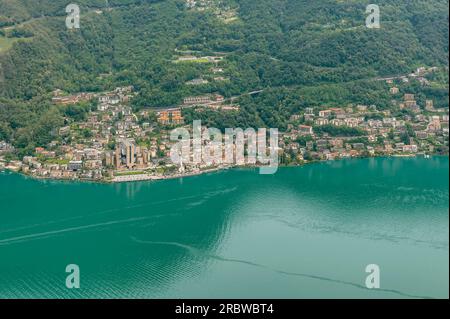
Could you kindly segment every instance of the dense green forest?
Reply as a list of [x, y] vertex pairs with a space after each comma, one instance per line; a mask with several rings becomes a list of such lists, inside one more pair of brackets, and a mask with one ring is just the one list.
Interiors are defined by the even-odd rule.
[[[325, 105], [336, 106], [352, 103], [374, 104], [381, 108], [389, 108], [391, 97], [385, 83], [376, 79], [383, 76], [408, 74], [420, 66], [448, 67], [448, 0], [426, 0], [378, 1], [381, 11], [381, 29], [370, 29], [365, 26], [367, 1], [308, 0], [211, 0], [212, 8], [202, 11], [187, 8], [185, 0], [76, 0], [81, 9], [80, 29], [66, 29], [65, 22], [67, 0], [0, 0], [0, 138], [11, 141], [22, 150], [48, 142], [54, 129], [63, 123], [66, 110], [50, 105], [51, 92], [57, 88], [70, 92], [109, 90], [120, 85], [134, 85], [139, 94], [133, 101], [134, 109], [177, 105], [186, 96], [216, 92], [229, 97], [264, 88], [260, 95], [240, 97], [241, 111], [228, 113], [206, 112], [201, 115], [205, 122], [219, 126], [260, 126], [285, 127], [289, 116], [305, 107]], [[198, 55], [220, 55], [225, 59], [219, 64], [228, 80], [199, 86], [186, 86], [185, 82], [209, 74], [212, 65], [207, 63], [173, 63], [182, 50]], [[437, 106], [448, 106], [448, 75], [435, 75], [435, 85], [425, 89], [412, 83], [408, 88], [422, 99], [435, 97]], [[222, 17], [228, 12], [235, 12], [234, 19], [227, 20]]]

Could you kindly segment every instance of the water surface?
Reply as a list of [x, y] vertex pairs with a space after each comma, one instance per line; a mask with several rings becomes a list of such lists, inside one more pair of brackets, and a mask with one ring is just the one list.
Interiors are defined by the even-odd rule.
[[[259, 175], [257, 170], [240, 169], [175, 180], [108, 185], [100, 184], [34, 180], [17, 174], [0, 173], [0, 298], [417, 298], [448, 298], [449, 284], [449, 198], [449, 165], [447, 157], [436, 157], [431, 159], [387, 158], [336, 161], [293, 168], [282, 168], [273, 176]], [[365, 289], [365, 266], [376, 263], [381, 268], [381, 290]], [[78, 264], [81, 271], [81, 289], [69, 290], [65, 286], [67, 264]]]

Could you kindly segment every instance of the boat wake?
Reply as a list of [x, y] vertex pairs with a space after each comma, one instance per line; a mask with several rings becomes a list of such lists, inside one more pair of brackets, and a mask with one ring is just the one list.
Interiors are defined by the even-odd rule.
[[36, 239], [46, 238], [52, 236], [70, 232], [95, 228], [114, 225], [119, 224], [135, 222], [140, 221], [147, 220], [155, 216], [151, 216], [149, 217], [139, 217], [105, 222], [87, 225], [81, 226], [71, 227], [63, 229], [32, 234], [14, 237], [0, 240], [0, 246], [2, 246], [25, 241]]

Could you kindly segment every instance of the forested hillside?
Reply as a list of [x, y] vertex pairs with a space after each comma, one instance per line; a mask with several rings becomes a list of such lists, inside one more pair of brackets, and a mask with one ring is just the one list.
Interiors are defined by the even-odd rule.
[[[448, 67], [448, 0], [426, 0], [378, 1], [381, 11], [381, 29], [370, 29], [365, 26], [367, 1], [308, 0], [209, 0], [204, 7], [188, 8], [185, 0], [76, 0], [81, 8], [81, 29], [66, 29], [65, 22], [67, 0], [0, 0], [0, 139], [14, 139], [22, 146], [35, 142], [36, 132], [42, 132], [43, 136], [62, 121], [60, 114], [50, 103], [50, 92], [58, 88], [67, 92], [102, 91], [121, 85], [133, 85], [140, 94], [133, 102], [135, 108], [169, 106], [178, 104], [185, 96], [215, 92], [230, 97], [256, 90], [265, 89], [258, 97], [243, 97], [240, 101], [242, 112], [238, 115], [211, 114], [211, 118], [224, 125], [276, 125], [282, 128], [289, 114], [303, 107], [323, 104], [366, 103], [388, 108], [390, 97], [383, 82], [375, 81], [377, 77], [406, 74], [421, 66]], [[201, 77], [212, 67], [207, 63], [174, 63], [182, 52], [203, 55], [218, 55], [225, 58], [221, 64], [227, 81], [215, 82], [200, 86], [185, 86], [186, 81]], [[438, 97], [438, 103], [448, 103], [448, 79], [444, 75], [441, 85], [429, 88], [426, 94]], [[416, 88], [419, 94], [424, 92]]]

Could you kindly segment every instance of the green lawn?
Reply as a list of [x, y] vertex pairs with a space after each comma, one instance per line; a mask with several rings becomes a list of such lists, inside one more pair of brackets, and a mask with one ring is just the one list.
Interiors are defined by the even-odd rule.
[[114, 176], [126, 176], [141, 175], [146, 173], [142, 171], [141, 171], [126, 171], [122, 172], [114, 172]]
[[22, 39], [16, 38], [8, 38], [0, 35], [0, 53], [1, 53], [10, 49], [14, 43], [14, 42], [21, 41], [27, 41], [33, 38], [20, 38]]
[[22, 41], [30, 41], [34, 38], [33, 37], [25, 38], [10, 38], [0, 35], [0, 53], [1, 53], [10, 49], [15, 42]]
[[176, 60], [173, 62], [177, 64], [181, 63], [184, 63], [189, 64], [187, 63], [197, 64], [210, 63], [210, 61], [206, 58], [199, 58], [194, 60], [190, 60], [184, 61]]
[[0, 37], [0, 53], [9, 49], [10, 49], [14, 42], [15, 42], [19, 39], [15, 38], [8, 38], [1, 36]]

